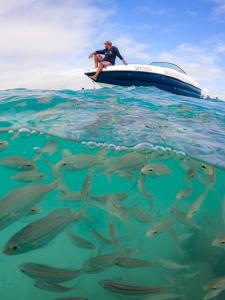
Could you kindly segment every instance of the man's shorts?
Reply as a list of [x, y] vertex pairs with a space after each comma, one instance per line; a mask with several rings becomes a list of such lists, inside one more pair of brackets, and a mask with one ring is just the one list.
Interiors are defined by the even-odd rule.
[[100, 56], [101, 58], [99, 62], [100, 63], [102, 64], [104, 68], [108, 68], [106, 67], [111, 66], [113, 65], [108, 61], [104, 61], [101, 55]]
[[108, 66], [112, 66], [112, 65], [109, 61], [105, 61], [103, 60], [99, 62], [104, 66], [104, 68], [110, 67]]

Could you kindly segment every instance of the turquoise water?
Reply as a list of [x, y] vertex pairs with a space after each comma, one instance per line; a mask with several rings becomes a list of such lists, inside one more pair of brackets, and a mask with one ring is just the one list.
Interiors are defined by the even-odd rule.
[[[210, 299], [210, 289], [203, 288], [209, 282], [225, 275], [225, 254], [222, 242], [216, 247], [214, 241], [217, 237], [225, 234], [224, 194], [225, 164], [225, 107], [223, 101], [211, 99], [207, 100], [178, 96], [152, 88], [123, 88], [78, 91], [34, 91], [22, 89], [0, 91], [0, 123], [1, 127], [0, 146], [1, 203], [5, 202], [5, 196], [12, 191], [17, 191], [13, 196], [13, 212], [6, 218], [12, 218], [9, 225], [2, 228], [4, 220], [1, 214], [5, 207], [1, 206], [0, 214], [1, 254], [0, 290], [4, 300], [25, 299], [54, 299], [79, 296], [89, 299], [179, 299], [191, 300]], [[37, 242], [31, 239], [27, 246], [29, 251], [7, 255], [3, 252], [9, 239], [17, 232], [29, 224], [46, 216], [56, 208], [69, 208], [73, 212], [82, 212], [80, 219], [64, 228], [53, 238], [47, 237], [43, 245], [37, 249]], [[19, 266], [25, 263], [35, 263], [60, 268], [77, 270], [83, 268], [82, 274], [78, 277], [58, 284], [74, 288], [66, 292], [55, 292], [52, 284], [49, 291], [35, 287], [33, 279], [20, 271]], [[121, 292], [110, 291], [98, 283], [102, 280], [113, 280], [146, 287], [168, 287], [159, 293], [148, 295], [125, 295]], [[15, 205], [27, 197], [18, 197], [21, 187], [39, 184], [45, 185], [55, 182], [55, 187], [42, 198], [38, 198], [34, 205], [18, 213]], [[83, 244], [79, 247], [72, 242], [67, 231], [91, 242], [92, 248], [84, 248]], [[98, 269], [90, 271], [90, 259], [110, 253], [109, 258], [97, 263]], [[140, 267], [127, 265], [135, 258], [151, 262], [151, 266]], [[224, 299], [225, 282], [214, 290], [216, 299]], [[23, 161], [21, 157], [31, 160], [33, 173], [22, 173], [31, 166]], [[107, 243], [98, 239], [92, 230], [96, 230], [106, 238]], [[47, 281], [39, 278], [39, 284], [45, 289]], [[44, 178], [36, 178], [37, 170], [44, 174]], [[13, 156], [18, 156], [10, 165], [10, 161]], [[122, 266], [118, 266], [118, 258], [120, 258]], [[34, 206], [36, 212], [30, 212]], [[197, 211], [192, 213], [192, 207]], [[31, 200], [35, 197], [30, 195]]]

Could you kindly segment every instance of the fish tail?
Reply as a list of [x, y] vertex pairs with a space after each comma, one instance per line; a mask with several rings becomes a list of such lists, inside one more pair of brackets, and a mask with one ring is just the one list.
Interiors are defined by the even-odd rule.
[[97, 156], [100, 162], [104, 163], [106, 161], [106, 157], [107, 153], [108, 152], [106, 148], [104, 148], [100, 150], [97, 154]]
[[88, 219], [87, 215], [86, 214], [86, 208], [84, 208], [78, 212], [73, 212], [71, 218], [72, 216], [72, 221], [79, 221], [81, 219]]

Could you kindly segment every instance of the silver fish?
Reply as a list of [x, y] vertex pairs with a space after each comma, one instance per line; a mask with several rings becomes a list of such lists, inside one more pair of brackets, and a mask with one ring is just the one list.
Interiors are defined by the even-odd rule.
[[10, 157], [5, 157], [1, 160], [0, 161], [0, 166], [2, 166], [13, 169], [20, 171], [29, 170], [34, 170], [36, 166], [34, 162], [23, 157], [19, 156], [8, 156]]
[[81, 194], [80, 192], [74, 191], [69, 191], [65, 192], [66, 193], [60, 195], [60, 200], [64, 201], [65, 202], [72, 202], [83, 201], [84, 199]]
[[82, 185], [80, 193], [79, 191], [67, 191], [69, 190], [65, 187], [63, 190], [63, 194], [59, 198], [63, 201], [74, 202], [78, 201], [87, 200], [90, 198], [90, 190], [92, 185], [93, 175], [93, 169], [89, 169], [86, 177]]
[[132, 209], [133, 215], [138, 222], [144, 223], [148, 223], [154, 220], [154, 217], [137, 208], [135, 208], [133, 210]]
[[92, 229], [91, 233], [92, 231], [92, 233], [99, 242], [103, 244], [112, 244], [112, 241], [106, 238], [99, 232], [95, 229]]
[[184, 295], [171, 293], [159, 293], [161, 294], [152, 295], [148, 297], [147, 297], [143, 300], [170, 300], [179, 299], [179, 300], [184, 298]]
[[80, 248], [87, 249], [96, 249], [95, 245], [92, 242], [85, 239], [79, 236], [74, 234], [69, 228], [67, 231], [67, 232], [69, 236], [70, 239], [74, 245]]
[[209, 290], [209, 292], [204, 296], [203, 300], [208, 300], [216, 297], [224, 291], [224, 288], [220, 288], [222, 289], [215, 289]]
[[157, 265], [159, 265], [167, 269], [178, 270], [183, 270], [188, 269], [191, 267], [188, 265], [184, 265], [170, 260], [158, 259], [160, 260], [156, 260], [155, 263]]
[[211, 187], [208, 187], [197, 199], [191, 206], [189, 210], [188, 209], [187, 218], [192, 218], [195, 213], [199, 210], [203, 202], [206, 198], [209, 192]]
[[13, 179], [17, 181], [28, 182], [33, 182], [38, 181], [46, 177], [47, 176], [43, 173], [36, 170], [29, 170], [31, 171], [26, 171], [18, 173], [18, 174], [11, 177]]
[[214, 279], [210, 281], [206, 284], [205, 284], [203, 288], [205, 289], [203, 290], [212, 290], [221, 289], [225, 289], [225, 276], [224, 276], [222, 277], [221, 277]]
[[103, 164], [105, 157], [104, 158], [105, 152], [100, 151], [97, 155], [83, 154], [78, 154], [67, 157], [58, 162], [55, 167], [55, 172], [56, 174], [58, 170], [73, 171], [78, 171], [84, 169], [91, 168]]
[[118, 257], [116, 257], [114, 261], [114, 264], [120, 267], [127, 268], [131, 268], [148, 267], [152, 267], [153, 265], [153, 263], [151, 262], [136, 258]]
[[171, 172], [169, 168], [165, 165], [161, 163], [150, 163], [152, 164], [147, 164], [143, 166], [141, 170], [141, 174], [151, 176], [160, 176], [169, 175]]
[[187, 214], [180, 210], [176, 207], [175, 206], [171, 208], [171, 212], [172, 211], [179, 222], [194, 229], [200, 230], [201, 228], [200, 226], [196, 224], [193, 220], [187, 217]]
[[57, 150], [58, 145], [56, 141], [53, 140], [48, 142], [47, 141], [46, 145], [41, 148], [37, 150], [37, 158], [40, 158], [41, 155], [45, 153], [48, 153], [50, 155], [54, 154]]
[[114, 253], [109, 254], [99, 255], [91, 258], [86, 261], [84, 266], [86, 271], [86, 273], [95, 273], [100, 272], [104, 270], [113, 266], [115, 257], [117, 255]]
[[212, 245], [215, 246], [220, 247], [225, 246], [225, 234], [218, 236], [217, 238], [212, 241]]
[[154, 235], [162, 232], [163, 231], [168, 230], [168, 228], [170, 228], [175, 221], [176, 220], [172, 217], [167, 219], [166, 219], [157, 223], [151, 228], [147, 231], [146, 236], [149, 237], [153, 236]]
[[57, 268], [48, 265], [32, 263], [24, 263], [18, 266], [21, 272], [33, 279], [47, 282], [52, 283], [59, 283], [68, 281], [78, 277], [79, 276], [85, 271], [83, 268], [76, 270]]
[[34, 284], [35, 287], [40, 289], [49, 291], [54, 292], [67, 292], [75, 289], [75, 287], [66, 287], [59, 284], [54, 283], [50, 283], [42, 281], [35, 281]]
[[7, 142], [8, 141], [0, 140], [0, 151], [3, 150], [9, 146], [9, 143]]
[[159, 293], [165, 290], [168, 287], [163, 286], [157, 287], [148, 287], [136, 285], [131, 284], [120, 281], [108, 280], [103, 280], [99, 281], [99, 283], [103, 288], [111, 291], [116, 293], [128, 295], [145, 295]]
[[126, 193], [110, 193], [108, 194], [102, 194], [98, 195], [94, 196], [96, 195], [91, 195], [90, 198], [91, 200], [96, 202], [100, 202], [104, 204], [106, 204], [107, 200], [114, 201], [121, 201], [125, 200], [128, 196], [128, 194]]
[[28, 252], [44, 246], [57, 236], [64, 229], [73, 222], [77, 221], [82, 218], [82, 213], [78, 212], [73, 213], [70, 209], [64, 208], [58, 208], [50, 213], [45, 217], [33, 222], [29, 224], [23, 228], [12, 237], [7, 243], [3, 250], [4, 254], [9, 255], [14, 255]]
[[116, 248], [120, 249], [120, 245], [118, 240], [116, 224], [114, 220], [112, 219], [109, 223], [109, 231], [111, 235], [111, 239], [112, 243]]
[[153, 195], [149, 192], [146, 190], [145, 185], [145, 175], [142, 174], [138, 180], [138, 187], [141, 194], [149, 201], [150, 209], [152, 209], [153, 205]]
[[93, 175], [93, 169], [89, 169], [86, 177], [82, 185], [81, 192], [81, 194], [80, 192], [82, 198], [88, 197], [90, 193], [91, 185], [92, 187]]
[[116, 161], [114, 160], [111, 166], [109, 166], [107, 171], [109, 174], [117, 171], [132, 170], [137, 170], [141, 168], [146, 162], [148, 158], [147, 155], [139, 154], [141, 153], [132, 152], [131, 153], [127, 153], [121, 157], [119, 157]]
[[30, 185], [22, 187], [15, 189], [5, 196], [0, 202], [0, 230], [1, 230], [13, 223], [19, 219], [30, 212], [30, 209], [40, 202], [49, 192], [53, 190], [58, 186], [58, 182], [53, 182], [55, 183], [45, 185], [43, 184], [38, 184]]
[[106, 207], [105, 208], [108, 213], [112, 216], [117, 218], [121, 220], [121, 222], [125, 223], [127, 220], [127, 214], [125, 209], [116, 205], [115, 201], [113, 201], [109, 199], [108, 199], [106, 203]]
[[191, 186], [189, 187], [188, 187], [184, 189], [183, 189], [176, 194], [176, 199], [178, 200], [182, 200], [189, 197], [192, 193], [193, 190]]

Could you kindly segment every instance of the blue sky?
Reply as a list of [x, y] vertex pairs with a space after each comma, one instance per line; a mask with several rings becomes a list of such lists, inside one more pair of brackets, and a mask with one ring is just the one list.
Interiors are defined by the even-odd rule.
[[46, 77], [49, 74], [57, 74], [57, 72], [66, 72], [91, 66], [91, 62], [87, 58], [88, 54], [96, 49], [102, 49], [104, 39], [111, 39], [119, 48], [129, 63], [149, 63], [156, 60], [162, 60], [171, 61], [178, 64], [212, 93], [225, 97], [225, 0], [192, 0], [180, 1], [146, 0], [142, 1], [132, 0], [54, 0], [0, 0], [0, 33], [1, 37], [0, 62], [1, 73], [0, 78], [0, 88], [15, 87], [24, 83]]

